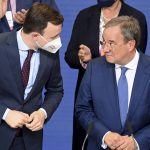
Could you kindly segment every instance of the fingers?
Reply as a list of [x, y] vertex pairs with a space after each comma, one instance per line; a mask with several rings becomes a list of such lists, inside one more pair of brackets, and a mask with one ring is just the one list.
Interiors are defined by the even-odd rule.
[[44, 123], [45, 119], [45, 116], [43, 112], [39, 110], [34, 112], [30, 115], [30, 120], [31, 122], [26, 124], [26, 127], [32, 131], [37, 131], [43, 128]]
[[36, 116], [30, 124], [26, 124], [26, 127], [32, 131], [37, 131], [43, 128], [43, 126], [40, 121], [39, 121], [37, 117]]
[[20, 11], [16, 12], [13, 16], [14, 21], [20, 24], [23, 24], [26, 16], [27, 10], [23, 9]]
[[[106, 144], [107, 144], [109, 148], [114, 149], [116, 149], [117, 145], [115, 144], [121, 145], [120, 144], [119, 141], [120, 143], [121, 141], [121, 137], [118, 133], [110, 132], [107, 134], [106, 135], [104, 140]], [[119, 143], [119, 144], [118, 144], [118, 143]]]
[[135, 146], [135, 142], [133, 138], [128, 136], [122, 136], [122, 140], [124, 140], [124, 143], [117, 148], [115, 149], [118, 150], [135, 150], [136, 149]]
[[79, 47], [79, 50], [78, 55], [79, 59], [83, 62], [89, 62], [87, 61], [91, 60], [91, 52], [89, 48], [85, 45], [81, 44]]
[[21, 127], [28, 122], [29, 116], [29, 115], [22, 112], [13, 110], [9, 110], [6, 116], [5, 121], [10, 127], [15, 128]]

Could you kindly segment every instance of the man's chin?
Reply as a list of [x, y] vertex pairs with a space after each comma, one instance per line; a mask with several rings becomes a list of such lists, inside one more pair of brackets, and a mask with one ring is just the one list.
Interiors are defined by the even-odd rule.
[[112, 57], [107, 55], [106, 58], [107, 62], [112, 63], [114, 63], [114, 61]]

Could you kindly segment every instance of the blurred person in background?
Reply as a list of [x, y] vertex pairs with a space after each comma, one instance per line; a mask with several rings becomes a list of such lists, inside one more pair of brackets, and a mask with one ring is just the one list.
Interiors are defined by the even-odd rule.
[[5, 15], [7, 8], [7, 0], [0, 0], [0, 19]]
[[[5, 1], [5, 5], [2, 5], [3, 15], [3, 16], [0, 21], [0, 33], [4, 32], [8, 32], [14, 30], [18, 29], [17, 28], [22, 26], [24, 22], [27, 11], [33, 4], [37, 2], [39, 3], [43, 3], [47, 4], [51, 6], [57, 10], [58, 10], [57, 6], [55, 2], [55, 0], [1, 0], [2, 2]], [[4, 12], [6, 12], [5, 14], [4, 16]], [[6, 5], [7, 2], [7, 7]]]

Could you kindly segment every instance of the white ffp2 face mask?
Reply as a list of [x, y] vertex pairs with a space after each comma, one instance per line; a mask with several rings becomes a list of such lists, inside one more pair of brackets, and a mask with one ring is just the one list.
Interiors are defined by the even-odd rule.
[[[38, 46], [40, 46], [40, 48], [47, 51], [51, 53], [56, 53], [61, 47], [62, 46], [61, 39], [60, 37], [57, 38], [49, 42], [43, 46], [38, 45], [40, 44], [37, 42], [36, 42]], [[43, 36], [43, 38], [44, 38], [44, 37]]]
[[47, 51], [52, 53], [56, 53], [61, 47], [62, 45], [60, 37], [57, 38], [49, 42], [42, 47], [42, 49], [46, 50]]

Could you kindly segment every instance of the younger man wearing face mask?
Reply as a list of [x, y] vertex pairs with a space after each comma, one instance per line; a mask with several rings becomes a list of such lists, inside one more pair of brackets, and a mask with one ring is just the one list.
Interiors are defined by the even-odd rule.
[[[0, 147], [1, 150], [42, 150], [43, 129], [44, 123], [48, 121], [51, 117], [58, 106], [62, 98], [63, 94], [63, 86], [61, 74], [60, 69], [59, 57], [58, 53], [56, 53], [61, 46], [61, 41], [59, 36], [61, 31], [63, 20], [63, 16], [57, 11], [45, 4], [36, 4], [31, 7], [28, 12], [24, 23], [23, 28], [16, 32], [6, 33], [2, 33], [0, 36], [0, 71], [1, 69], [0, 79], [0, 142], [1, 140]], [[42, 91], [45, 86], [46, 90], [44, 100], [42, 98]]]

